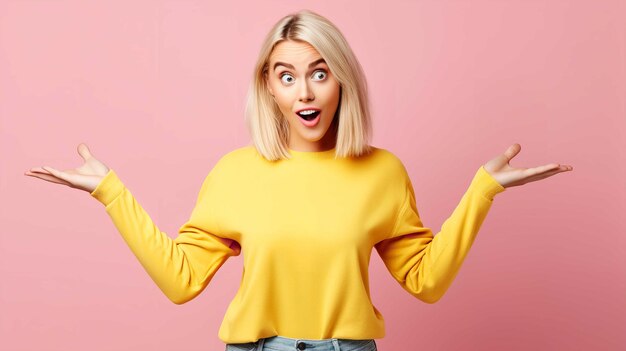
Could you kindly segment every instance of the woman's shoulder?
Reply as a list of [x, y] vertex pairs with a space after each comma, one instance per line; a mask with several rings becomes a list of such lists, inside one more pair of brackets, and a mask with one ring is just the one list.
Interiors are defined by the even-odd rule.
[[242, 171], [242, 167], [245, 168], [250, 167], [252, 163], [250, 162], [255, 156], [255, 150], [253, 146], [247, 145], [232, 150], [227, 152], [220, 157], [215, 164], [213, 168], [213, 173], [219, 172], [220, 173], [238, 172]]
[[401, 159], [393, 152], [387, 149], [375, 146], [371, 146], [372, 150], [372, 155], [375, 160], [377, 164], [383, 164], [388, 172], [389, 170], [404, 173], [406, 169]]
[[246, 145], [232, 150], [228, 152], [221, 157], [220, 161], [236, 161], [242, 158], [250, 157], [252, 154], [253, 156], [256, 151], [253, 145]]

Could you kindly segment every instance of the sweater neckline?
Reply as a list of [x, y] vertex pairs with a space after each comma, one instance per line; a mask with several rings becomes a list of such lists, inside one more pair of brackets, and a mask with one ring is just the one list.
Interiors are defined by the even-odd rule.
[[336, 151], [336, 147], [332, 147], [334, 148], [328, 150], [322, 151], [298, 151], [288, 148], [289, 153], [291, 154], [292, 158], [297, 159], [325, 159], [334, 158]]

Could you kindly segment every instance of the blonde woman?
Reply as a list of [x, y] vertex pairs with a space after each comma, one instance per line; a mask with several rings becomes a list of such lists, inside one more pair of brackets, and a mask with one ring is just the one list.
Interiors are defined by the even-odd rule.
[[24, 174], [86, 191], [102, 203], [124, 239], [152, 279], [174, 304], [183, 304], [201, 293], [228, 258], [244, 252], [244, 270], [239, 290], [229, 306], [218, 334], [228, 350], [264, 350], [369, 351], [377, 349], [375, 340], [385, 336], [384, 318], [370, 299], [368, 269], [371, 252], [375, 248], [391, 274], [408, 293], [427, 303], [434, 303], [442, 297], [455, 278], [492, 204], [494, 196], [507, 188], [546, 178], [561, 172], [572, 170], [572, 166], [551, 164], [533, 168], [513, 168], [508, 163], [520, 150], [518, 143], [479, 168], [456, 209], [436, 236], [420, 220], [410, 179], [402, 162], [390, 152], [370, 145], [371, 124], [366, 83], [361, 66], [342, 34], [330, 21], [313, 12], [305, 10], [283, 17], [265, 38], [254, 72], [248, 96], [246, 116], [253, 144], [229, 152], [218, 161], [204, 180], [189, 220], [180, 227], [178, 236], [173, 240], [157, 228], [114, 171], [93, 156], [86, 145], [80, 143], [78, 151], [85, 163], [77, 169], [62, 171], [50, 167], [34, 168]]

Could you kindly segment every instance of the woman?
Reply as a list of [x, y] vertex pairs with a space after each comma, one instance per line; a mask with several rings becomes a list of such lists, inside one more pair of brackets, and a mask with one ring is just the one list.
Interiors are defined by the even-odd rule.
[[436, 236], [420, 220], [410, 179], [402, 162], [390, 152], [370, 145], [371, 126], [364, 75], [360, 65], [340, 31], [326, 19], [310, 11], [304, 10], [283, 18], [274, 26], [264, 41], [250, 87], [246, 116], [253, 144], [225, 154], [205, 178], [189, 221], [180, 228], [178, 237], [172, 240], [157, 228], [113, 170], [94, 157], [84, 143], [77, 150], [86, 163], [73, 170], [60, 171], [50, 167], [34, 168], [24, 174], [86, 191], [103, 204], [122, 236], [148, 273], [168, 298], [176, 304], [185, 303], [200, 294], [227, 259], [245, 252], [243, 274], [239, 290], [229, 306], [218, 334], [228, 350], [302, 350], [313, 347], [317, 350], [376, 350], [375, 339], [385, 336], [383, 316], [370, 300], [368, 268], [371, 251], [375, 247], [391, 274], [406, 291], [424, 302], [433, 303], [439, 300], [454, 280], [496, 195], [507, 188], [546, 178], [560, 172], [572, 170], [571, 166], [553, 164], [532, 168], [513, 168], [507, 163], [520, 152], [519, 143], [480, 167], [457, 208]]

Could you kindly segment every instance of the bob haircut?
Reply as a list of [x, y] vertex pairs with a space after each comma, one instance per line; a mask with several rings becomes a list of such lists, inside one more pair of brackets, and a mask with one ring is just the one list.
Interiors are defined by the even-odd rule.
[[291, 158], [288, 148], [289, 135], [290, 131], [288, 122], [273, 99], [266, 85], [270, 56], [277, 43], [288, 40], [306, 42], [316, 49], [325, 60], [330, 70], [340, 84], [340, 95], [336, 115], [327, 133], [336, 133], [335, 157], [356, 157], [372, 152], [369, 142], [372, 135], [370, 112], [366, 79], [360, 64], [343, 35], [330, 21], [314, 12], [305, 9], [288, 15], [278, 21], [264, 39], [246, 98], [245, 120], [251, 134], [252, 142], [257, 151], [267, 160], [272, 161]]

